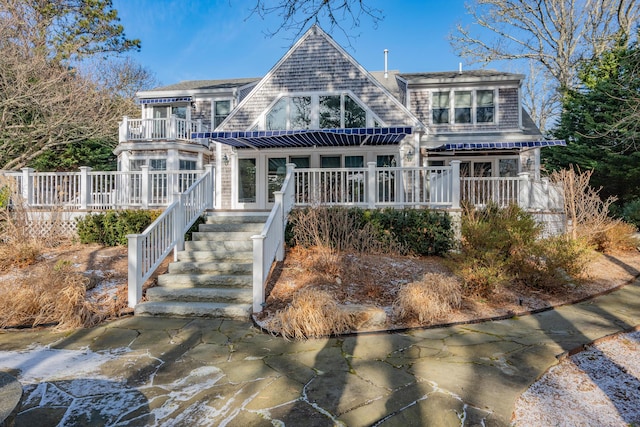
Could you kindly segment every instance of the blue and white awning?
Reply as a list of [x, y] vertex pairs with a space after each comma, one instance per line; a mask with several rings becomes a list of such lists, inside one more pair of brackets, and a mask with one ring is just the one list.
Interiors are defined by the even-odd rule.
[[238, 148], [251, 148], [255, 149], [276, 148], [334, 147], [385, 145], [396, 145], [406, 136], [412, 134], [412, 127], [388, 127], [386, 128], [345, 128], [310, 130], [243, 131], [227, 132], [200, 132], [191, 134], [191, 139], [208, 139]]
[[139, 99], [138, 102], [140, 104], [167, 104], [179, 102], [190, 102], [193, 98], [190, 96], [186, 96], [184, 97], [162, 98], [151, 98]]
[[566, 142], [563, 140], [541, 140], [539, 141], [509, 142], [501, 142], [455, 143], [444, 144], [435, 148], [431, 149], [431, 151], [452, 151], [475, 150], [515, 149], [526, 148], [535, 148], [553, 146], [566, 146]]

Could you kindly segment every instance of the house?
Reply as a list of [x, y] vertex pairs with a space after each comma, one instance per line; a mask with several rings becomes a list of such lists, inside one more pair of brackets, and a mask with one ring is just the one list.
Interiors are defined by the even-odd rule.
[[[214, 163], [216, 209], [266, 210], [271, 208], [285, 176], [287, 164], [293, 164], [300, 173], [295, 190], [306, 194], [295, 199], [310, 204], [312, 186], [322, 186], [321, 201], [346, 202], [356, 205], [365, 203], [363, 174], [344, 174], [369, 167], [402, 168], [395, 174], [387, 174], [389, 184], [378, 183], [377, 202], [398, 202], [402, 192], [402, 203], [421, 205], [427, 186], [440, 182], [432, 176], [428, 181], [399, 171], [426, 167], [445, 168], [455, 165], [460, 177], [467, 180], [490, 178], [510, 182], [526, 172], [531, 180], [539, 178], [541, 148], [553, 145], [564, 145], [564, 141], [546, 141], [521, 105], [523, 75], [487, 70], [411, 73], [389, 70], [369, 72], [318, 26], [314, 24], [263, 77], [222, 80], [189, 81], [137, 93], [142, 112], [141, 119], [124, 118], [120, 126], [120, 141], [116, 151], [119, 171], [135, 171], [146, 165], [151, 170], [200, 170], [208, 163]], [[320, 173], [322, 169], [345, 172], [326, 179]], [[315, 171], [313, 175], [303, 175], [304, 170]], [[472, 189], [463, 185], [463, 193]], [[512, 190], [508, 197], [517, 198]]]

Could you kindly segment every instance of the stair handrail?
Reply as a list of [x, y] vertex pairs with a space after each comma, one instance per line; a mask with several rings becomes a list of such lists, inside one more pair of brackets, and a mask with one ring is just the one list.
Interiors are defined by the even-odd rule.
[[281, 190], [274, 192], [275, 203], [260, 234], [252, 236], [253, 244], [253, 312], [261, 312], [264, 306], [266, 284], [273, 261], [282, 261], [284, 257], [284, 249], [285, 231], [289, 213], [293, 208], [295, 201], [295, 192], [294, 177], [295, 163], [286, 164], [287, 172]]
[[127, 235], [128, 241], [128, 306], [133, 308], [142, 299], [142, 287], [173, 249], [175, 259], [177, 256], [177, 252], [184, 249], [184, 235], [201, 215], [208, 209], [213, 207], [214, 175], [212, 165], [206, 165], [204, 174], [197, 180], [183, 193], [175, 193], [173, 203], [150, 225], [140, 234], [133, 234]]

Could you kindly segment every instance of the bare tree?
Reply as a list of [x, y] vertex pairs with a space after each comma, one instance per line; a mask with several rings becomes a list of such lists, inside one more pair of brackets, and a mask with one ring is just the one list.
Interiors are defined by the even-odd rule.
[[[577, 73], [581, 61], [598, 56], [622, 41], [629, 42], [640, 17], [640, 2], [633, 0], [475, 0], [465, 6], [475, 25], [467, 29], [460, 24], [450, 36], [452, 45], [457, 53], [475, 63], [485, 64], [503, 60], [530, 60], [550, 78], [543, 85], [560, 95], [567, 89], [574, 88], [578, 83]], [[549, 106], [548, 95], [536, 108], [540, 114]], [[554, 108], [553, 115], [558, 113], [559, 103], [552, 99]], [[532, 101], [538, 103], [539, 97]]]
[[522, 87], [522, 98], [524, 106], [540, 130], [549, 129], [550, 121], [556, 117], [556, 113], [560, 108], [560, 98], [559, 93], [555, 90], [554, 78], [538, 64], [530, 60], [528, 66], [527, 78]]
[[341, 31], [350, 39], [353, 34], [347, 30], [347, 24], [352, 29], [359, 27], [363, 17], [371, 19], [374, 25], [383, 19], [383, 14], [381, 10], [368, 5], [366, 0], [279, 0], [275, 1], [261, 0], [256, 0], [256, 4], [251, 13], [263, 17], [275, 14], [281, 18], [279, 26], [273, 30], [268, 30], [267, 35], [272, 36], [283, 31], [295, 31], [293, 38], [297, 38], [313, 23], [318, 23], [322, 19], [327, 19], [332, 30], [337, 29]]

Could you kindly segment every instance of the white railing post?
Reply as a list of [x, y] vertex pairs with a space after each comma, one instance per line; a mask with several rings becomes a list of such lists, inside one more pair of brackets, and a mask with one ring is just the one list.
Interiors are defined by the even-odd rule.
[[518, 174], [520, 182], [519, 189], [518, 200], [518, 204], [521, 208], [527, 210], [530, 206], [531, 189], [530, 174], [527, 172], [522, 172]]
[[92, 186], [91, 177], [90, 179], [89, 173], [92, 169], [91, 167], [82, 166], [80, 169], [80, 209], [86, 210], [91, 202]]
[[128, 121], [128, 117], [124, 116], [122, 120], [119, 124], [119, 142], [124, 142], [128, 141], [128, 128], [129, 126]]
[[451, 169], [451, 205], [452, 209], [460, 209], [460, 188], [461, 184], [460, 175], [460, 160], [452, 160], [450, 163]]
[[141, 207], [144, 209], [148, 209], [151, 198], [151, 193], [150, 166], [146, 165], [141, 166], [140, 187], [140, 197]]
[[169, 126], [167, 130], [167, 136], [166, 134], [167, 139], [177, 139], [178, 134], [177, 129], [177, 119], [176, 115], [172, 114], [170, 116], [169, 122]]
[[263, 273], [265, 268], [264, 263], [264, 242], [265, 236], [261, 235], [255, 235], [251, 237], [253, 241], [253, 312], [260, 312], [262, 311], [265, 298], [263, 279]]
[[174, 240], [176, 243], [174, 251], [174, 261], [177, 261], [177, 256], [179, 251], [183, 251], [185, 246], [184, 241], [184, 227], [186, 222], [185, 217], [185, 205], [186, 195], [181, 193], [174, 193], [174, 200], [178, 201], [178, 205], [175, 211], [173, 229], [174, 227]]
[[143, 258], [142, 254], [141, 235], [135, 235], [127, 235], [128, 243], [128, 306], [134, 308], [142, 297], [142, 276], [141, 271]]
[[276, 260], [280, 261], [284, 260], [284, 238], [285, 216], [284, 195], [284, 191], [274, 191], [274, 206], [277, 207], [279, 206], [279, 214], [277, 220], [277, 229], [273, 232], [280, 237], [278, 246], [276, 250]]
[[22, 185], [22, 196], [29, 207], [33, 204], [34, 178], [34, 174], [35, 170], [32, 168], [22, 168], [21, 170], [23, 174]]
[[367, 206], [371, 209], [375, 208], [376, 204], [376, 197], [378, 185], [377, 181], [376, 162], [368, 162], [367, 165], [368, 168], [367, 173]]
[[205, 187], [206, 201], [206, 205], [205, 205], [207, 209], [214, 209], [215, 191], [215, 172], [213, 164], [209, 164], [205, 166], [205, 174], [208, 174], [208, 178]]

